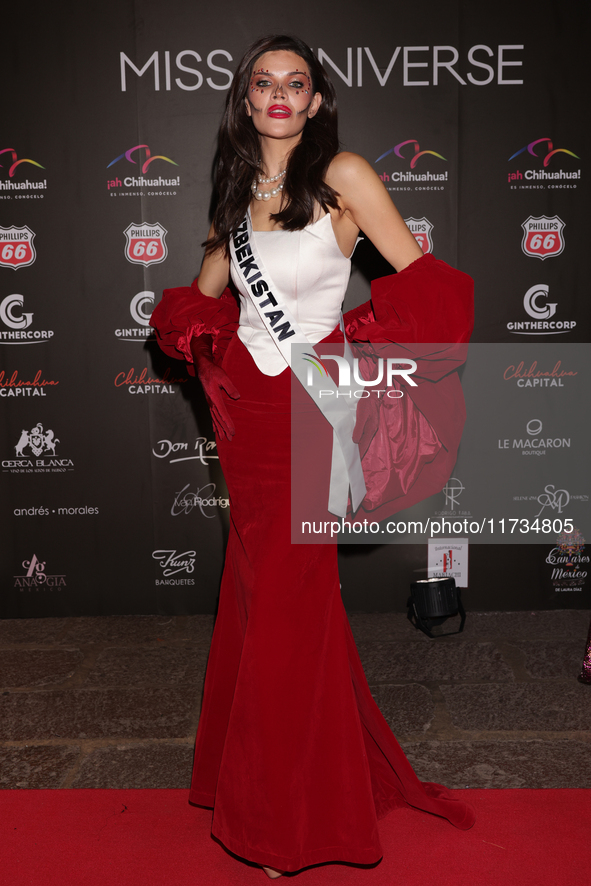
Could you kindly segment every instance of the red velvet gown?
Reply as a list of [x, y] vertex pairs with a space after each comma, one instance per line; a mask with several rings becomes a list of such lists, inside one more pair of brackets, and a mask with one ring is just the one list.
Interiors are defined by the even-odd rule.
[[[218, 450], [230, 496], [231, 524], [216, 621], [207, 670], [202, 711], [197, 736], [190, 802], [213, 808], [212, 832], [229, 850], [250, 861], [290, 872], [321, 862], [375, 863], [383, 856], [376, 821], [397, 807], [408, 805], [445, 818], [458, 828], [470, 828], [475, 813], [462, 799], [437, 784], [420, 782], [370, 694], [340, 596], [336, 544], [290, 544], [290, 371], [274, 376], [262, 375], [236, 333], [237, 306], [228, 290], [218, 302], [201, 295], [195, 283], [193, 287], [168, 291], [152, 317], [162, 348], [171, 354], [187, 353], [187, 334], [213, 333], [215, 357], [240, 390], [241, 399], [227, 402], [237, 431], [232, 441], [218, 439]], [[472, 290], [469, 278], [426, 255], [398, 275], [380, 280], [372, 288], [372, 301], [346, 316], [347, 334], [379, 341], [468, 341], [472, 323]], [[440, 489], [453, 468], [461, 427], [450, 427], [440, 403], [461, 397], [457, 373], [447, 370], [424, 375], [427, 391], [417, 393], [417, 413], [434, 429], [442, 446], [409, 483], [392, 482], [394, 501], [382, 500], [379, 518]], [[332, 431], [326, 423], [325, 440], [319, 440], [319, 478], [329, 463]]]

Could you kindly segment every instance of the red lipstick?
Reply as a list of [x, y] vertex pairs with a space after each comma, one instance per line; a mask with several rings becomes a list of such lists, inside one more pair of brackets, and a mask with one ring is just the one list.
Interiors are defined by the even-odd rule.
[[274, 105], [269, 108], [268, 112], [268, 116], [279, 118], [285, 118], [290, 117], [292, 112], [287, 106], [281, 105]]

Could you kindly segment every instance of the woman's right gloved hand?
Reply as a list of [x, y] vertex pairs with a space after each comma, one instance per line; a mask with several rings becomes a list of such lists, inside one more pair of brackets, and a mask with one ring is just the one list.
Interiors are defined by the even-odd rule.
[[202, 334], [191, 339], [190, 347], [197, 376], [201, 382], [210, 410], [214, 429], [218, 435], [231, 440], [235, 433], [235, 428], [224, 400], [224, 392], [233, 399], [237, 399], [241, 396], [235, 386], [223, 369], [213, 362], [212, 351], [212, 335]]

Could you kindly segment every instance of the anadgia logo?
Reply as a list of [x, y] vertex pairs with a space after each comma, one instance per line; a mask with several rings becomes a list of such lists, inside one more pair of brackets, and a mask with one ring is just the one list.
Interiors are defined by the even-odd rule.
[[558, 216], [550, 217], [543, 216], [539, 217], [529, 216], [521, 225], [523, 230], [522, 247], [524, 254], [544, 260], [548, 257], [554, 257], [560, 255], [565, 247], [563, 232], [565, 224]]
[[32, 330], [28, 327], [32, 325], [34, 313], [30, 312], [24, 312], [22, 309], [24, 305], [24, 295], [15, 293], [7, 296], [0, 303], [0, 321], [8, 327], [10, 331], [0, 329], [0, 343], [11, 344], [27, 344], [36, 343], [51, 338], [54, 334], [52, 330]]
[[[178, 166], [175, 161], [163, 155], [152, 155], [149, 146], [144, 144], [135, 146], [121, 154], [108, 164], [107, 169], [112, 167], [124, 159], [130, 163], [137, 166], [137, 162], [132, 156], [137, 152], [144, 151], [144, 158], [140, 168], [135, 175], [124, 176], [122, 180], [117, 176], [113, 179], [107, 180], [107, 190], [116, 192], [122, 188], [168, 188], [180, 186], [180, 176], [168, 178], [160, 176], [156, 178], [146, 178], [149, 168], [154, 161], [161, 161]], [[148, 191], [148, 196], [174, 195], [176, 191], [159, 191]], [[112, 196], [117, 195], [113, 192]]]
[[407, 226], [419, 244], [424, 254], [433, 252], [433, 242], [431, 234], [434, 226], [425, 216], [419, 219], [411, 217], [404, 220]]
[[132, 297], [129, 307], [129, 311], [137, 326], [129, 328], [115, 329], [115, 336], [121, 341], [145, 341], [146, 339], [155, 337], [155, 332], [149, 325], [150, 318], [154, 305], [155, 297], [153, 291], [141, 291]]
[[126, 239], [125, 256], [129, 262], [146, 266], [162, 262], [166, 259], [168, 252], [165, 237], [168, 232], [160, 223], [152, 223], [139, 224], [131, 223], [124, 232]]
[[[531, 155], [539, 164], [541, 160], [542, 169], [525, 169], [523, 173], [518, 169], [508, 173], [508, 181], [515, 190], [518, 186], [513, 182], [525, 181], [538, 183], [535, 187], [544, 188], [543, 182], [550, 181], [549, 188], [555, 188], [576, 187], [576, 183], [566, 184], [561, 184], [557, 182], [580, 180], [581, 176], [581, 169], [568, 171], [554, 168], [553, 171], [546, 171], [555, 155], [567, 155], [577, 160], [581, 159], [575, 153], [565, 148], [554, 148], [553, 143], [549, 138], [540, 138], [533, 141], [510, 156], [508, 163], [523, 154], [523, 160], [527, 160]], [[520, 185], [519, 187], [532, 187], [532, 185]]]
[[22, 567], [26, 572], [22, 575], [18, 575], [14, 576], [14, 587], [22, 591], [29, 589], [41, 590], [46, 589], [53, 590], [66, 587], [65, 575], [51, 575], [46, 573], [46, 561], [41, 562], [34, 553], [31, 558], [22, 561]]
[[[24, 164], [28, 164], [43, 170], [45, 168], [39, 163], [31, 159], [18, 159], [16, 151], [12, 148], [0, 149], [0, 156], [5, 155], [10, 155], [10, 158], [6, 157], [2, 157], [3, 160], [9, 159], [9, 166], [4, 162], [0, 162], [0, 169], [6, 169], [8, 173], [8, 180], [0, 180], [0, 192], [5, 200], [8, 197], [12, 196], [11, 192], [16, 191], [45, 190], [47, 187], [47, 180], [38, 181], [20, 180], [13, 181], [17, 168]], [[44, 196], [42, 195], [24, 193], [17, 195], [22, 198]], [[1, 192], [8, 192], [6, 198]]]
[[557, 307], [557, 302], [549, 301], [549, 286], [545, 284], [535, 284], [526, 291], [523, 300], [523, 306], [527, 314], [533, 319], [529, 321], [511, 321], [507, 323], [507, 328], [512, 334], [535, 335], [550, 335], [561, 334], [571, 331], [577, 325], [575, 320], [553, 320]]
[[11, 268], [15, 270], [33, 264], [36, 258], [36, 252], [33, 243], [35, 233], [27, 226], [19, 227], [13, 226], [6, 228], [0, 226], [0, 265]]
[[[390, 182], [403, 183], [416, 183], [414, 190], [443, 190], [444, 183], [448, 181], [448, 171], [433, 173], [429, 171], [417, 172], [394, 171], [381, 173], [380, 177], [384, 183]], [[447, 159], [437, 152], [430, 150], [421, 150], [419, 143], [416, 139], [408, 139], [391, 148], [378, 157], [375, 164], [392, 154], [404, 161], [409, 162], [410, 170], [414, 170], [420, 159], [428, 155], [432, 156], [447, 163]], [[388, 187], [389, 190], [410, 190], [410, 188], [394, 188]], [[424, 184], [430, 182], [437, 182], [438, 186]], [[413, 146], [413, 150], [408, 149], [409, 144]]]

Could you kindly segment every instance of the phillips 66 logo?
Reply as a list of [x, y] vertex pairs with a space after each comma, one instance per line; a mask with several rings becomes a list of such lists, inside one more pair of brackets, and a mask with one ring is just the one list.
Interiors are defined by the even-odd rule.
[[433, 242], [431, 234], [434, 225], [425, 217], [419, 219], [411, 218], [404, 219], [407, 226], [417, 241], [424, 254], [433, 252]]
[[525, 254], [543, 260], [548, 257], [556, 256], [562, 253], [565, 245], [563, 231], [565, 224], [558, 216], [550, 217], [543, 216], [537, 218], [530, 216], [522, 225], [523, 230], [522, 249]]
[[126, 237], [125, 256], [131, 263], [141, 264], [145, 266], [162, 262], [166, 259], [168, 252], [165, 237], [167, 232], [159, 222], [154, 224], [146, 223], [144, 224], [130, 224], [124, 233]]
[[28, 226], [18, 227], [13, 226], [6, 228], [0, 226], [0, 266], [16, 269], [33, 264], [36, 258], [36, 252], [33, 243], [35, 234]]

